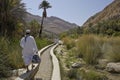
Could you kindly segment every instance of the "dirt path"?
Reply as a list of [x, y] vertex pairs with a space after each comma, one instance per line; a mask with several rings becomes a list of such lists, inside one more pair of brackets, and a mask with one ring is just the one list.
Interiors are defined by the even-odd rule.
[[39, 67], [39, 69], [35, 76], [35, 80], [51, 80], [52, 70], [52, 63], [51, 59], [50, 52], [51, 47], [49, 48], [45, 51], [43, 53], [41, 57], [41, 63]]

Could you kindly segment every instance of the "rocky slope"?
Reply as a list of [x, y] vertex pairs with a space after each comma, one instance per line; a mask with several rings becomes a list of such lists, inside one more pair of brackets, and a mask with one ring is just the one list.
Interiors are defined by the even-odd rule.
[[83, 25], [84, 26], [94, 25], [102, 21], [113, 19], [118, 19], [119, 18], [120, 20], [120, 0], [114, 0], [113, 2], [106, 7], [101, 11], [98, 13], [97, 13], [93, 16], [88, 19]]
[[[51, 33], [57, 34], [61, 33], [70, 29], [73, 28], [77, 27], [77, 25], [73, 23], [68, 22], [59, 18], [52, 16], [50, 17], [48, 17], [44, 19], [44, 23], [43, 28], [44, 26], [44, 31], [49, 32], [53, 32]], [[29, 13], [27, 13], [27, 17], [25, 18], [26, 22], [29, 22], [35, 19], [36, 20], [41, 24], [41, 20], [42, 18], [40, 16], [31, 14]]]

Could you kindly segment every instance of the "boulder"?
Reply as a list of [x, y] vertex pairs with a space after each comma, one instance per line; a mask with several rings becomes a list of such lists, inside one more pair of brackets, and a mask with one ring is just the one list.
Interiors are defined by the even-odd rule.
[[97, 69], [104, 70], [106, 68], [103, 66], [99, 65], [95, 65], [96, 70]]
[[79, 68], [83, 66], [83, 64], [79, 63], [73, 63], [71, 67], [74, 68]]
[[58, 43], [59, 45], [63, 45], [63, 41], [59, 40]]
[[108, 65], [106, 64], [109, 63], [109, 60], [105, 59], [100, 59], [99, 61], [98, 59], [98, 64], [104, 66]]
[[120, 73], [120, 63], [108, 63], [106, 67], [106, 70], [109, 72]]
[[103, 70], [107, 67], [105, 66], [110, 62], [106, 59], [99, 59], [98, 62], [97, 66], [96, 64], [95, 67], [97, 69]]

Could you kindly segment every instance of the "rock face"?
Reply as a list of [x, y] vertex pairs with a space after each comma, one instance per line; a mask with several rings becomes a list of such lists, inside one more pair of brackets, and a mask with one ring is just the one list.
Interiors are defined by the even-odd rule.
[[82, 25], [86, 27], [90, 25], [92, 26], [102, 21], [108, 20], [112, 19], [112, 20], [117, 18], [120, 19], [120, 0], [114, 0], [111, 4], [106, 7], [101, 11], [97, 13], [88, 19], [88, 20]]
[[109, 73], [110, 72], [120, 73], [120, 63], [108, 63], [106, 67], [106, 69]]

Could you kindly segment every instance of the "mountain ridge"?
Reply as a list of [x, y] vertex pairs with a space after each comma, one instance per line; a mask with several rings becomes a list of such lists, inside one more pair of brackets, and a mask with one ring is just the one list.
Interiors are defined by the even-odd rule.
[[[54, 16], [51, 16], [44, 19], [43, 27], [43, 31], [46, 31], [51, 32], [56, 34], [60, 34], [61, 33], [69, 30], [70, 29], [77, 27], [79, 25], [74, 24], [76, 23], [71, 23], [69, 22]], [[32, 21], [33, 20], [39, 21], [38, 22], [40, 25], [41, 23], [42, 18], [38, 15], [34, 15], [30, 13], [27, 13], [26, 16], [25, 21], [28, 23]]]
[[115, 0], [107, 6], [101, 11], [90, 17], [83, 25], [84, 26], [89, 26], [89, 24], [95, 25], [96, 24], [102, 21], [111, 19], [120, 18], [120, 0]]

